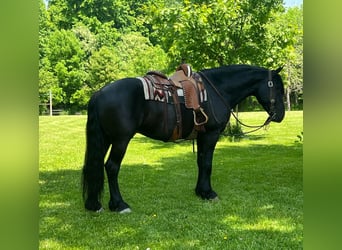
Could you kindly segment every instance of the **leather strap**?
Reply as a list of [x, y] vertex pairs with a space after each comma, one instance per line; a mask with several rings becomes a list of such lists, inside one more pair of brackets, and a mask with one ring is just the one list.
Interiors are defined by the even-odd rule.
[[181, 138], [182, 138], [182, 119], [180, 105], [178, 98], [178, 95], [176, 90], [172, 91], [172, 97], [173, 97], [176, 114], [176, 125], [173, 131], [173, 133], [171, 139], [173, 141], [177, 140]]

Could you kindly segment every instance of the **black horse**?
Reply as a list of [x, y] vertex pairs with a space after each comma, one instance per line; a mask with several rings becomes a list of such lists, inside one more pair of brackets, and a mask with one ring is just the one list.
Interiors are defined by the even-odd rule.
[[[151, 138], [164, 141], [168, 141], [172, 135], [176, 122], [176, 114], [174, 105], [145, 100], [143, 87], [140, 78], [125, 78], [105, 86], [91, 96], [88, 106], [88, 115], [86, 129], [86, 137], [87, 141], [84, 166], [82, 175], [83, 195], [85, 202], [85, 208], [92, 211], [102, 211], [102, 206], [100, 200], [104, 185], [104, 167], [107, 174], [110, 194], [109, 209], [118, 212], [130, 212], [129, 206], [123, 199], [119, 190], [118, 177], [120, 166], [130, 140], [136, 133], [140, 133]], [[209, 69], [198, 72], [202, 79], [207, 93], [207, 101], [201, 104], [209, 119], [204, 126], [204, 130], [197, 133], [197, 154], [198, 176], [195, 194], [204, 199], [214, 199], [218, 196], [211, 186], [212, 159], [216, 144], [230, 117], [231, 109], [248, 96], [255, 96], [259, 102], [269, 115], [269, 121], [280, 122], [284, 119], [285, 109], [283, 99], [284, 91], [283, 82], [279, 73], [281, 69], [271, 70], [259, 67], [246, 65], [232, 65]], [[193, 131], [194, 125], [193, 113], [181, 103], [182, 134], [185, 138]], [[108, 158], [104, 165], [104, 159], [111, 145], [111, 149]], [[166, 119], [162, 118], [167, 114]]]

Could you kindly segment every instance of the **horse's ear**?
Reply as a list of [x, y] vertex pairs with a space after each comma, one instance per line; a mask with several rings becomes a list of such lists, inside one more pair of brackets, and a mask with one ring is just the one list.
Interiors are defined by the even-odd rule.
[[283, 66], [282, 66], [278, 68], [273, 72], [278, 73], [285, 67]]

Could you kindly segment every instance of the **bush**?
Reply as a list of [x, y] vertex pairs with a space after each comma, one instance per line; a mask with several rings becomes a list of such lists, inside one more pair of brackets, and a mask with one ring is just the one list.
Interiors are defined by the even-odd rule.
[[229, 121], [223, 133], [223, 136], [227, 136], [231, 142], [239, 141], [244, 137], [244, 133], [243, 132], [240, 124], [236, 122], [235, 126], [234, 124], [233, 126]]

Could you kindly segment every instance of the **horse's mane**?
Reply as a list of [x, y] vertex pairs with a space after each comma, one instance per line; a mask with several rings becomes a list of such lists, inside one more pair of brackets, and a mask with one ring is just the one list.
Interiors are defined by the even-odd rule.
[[268, 69], [261, 67], [252, 65], [242, 64], [233, 64], [231, 65], [225, 65], [218, 67], [205, 69], [201, 70], [201, 72], [206, 73], [222, 73], [235, 71], [246, 70], [252, 70], [263, 71], [267, 71]]

